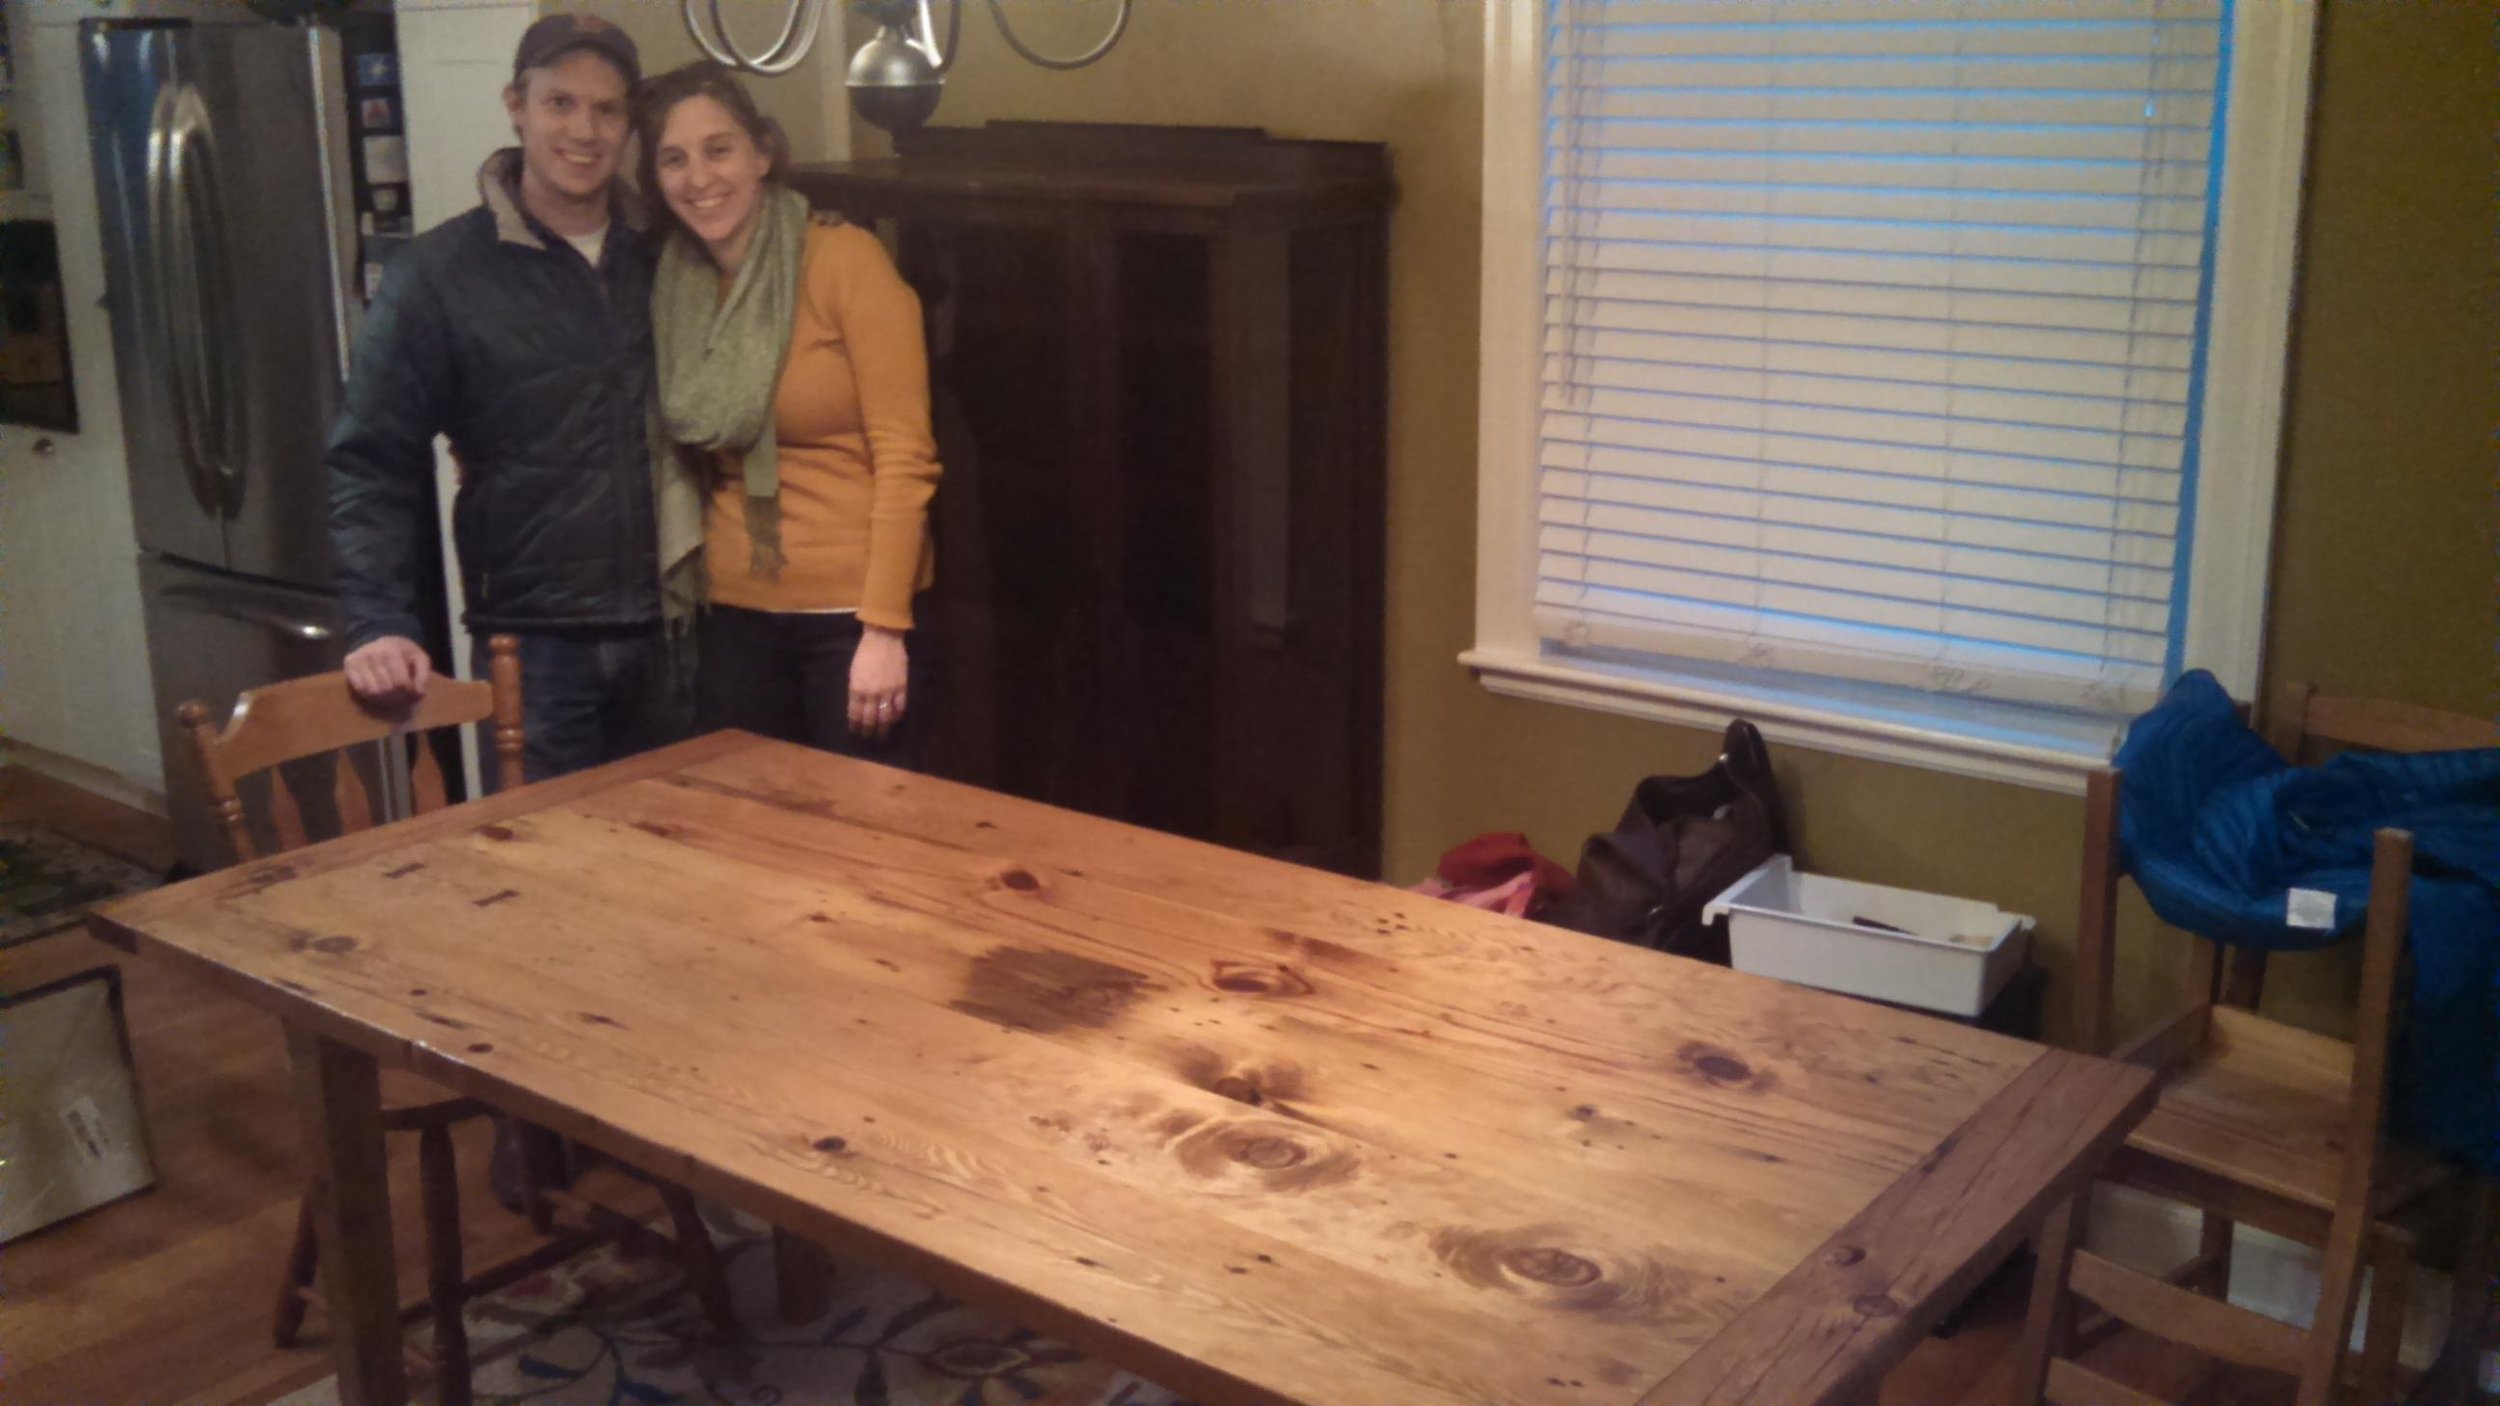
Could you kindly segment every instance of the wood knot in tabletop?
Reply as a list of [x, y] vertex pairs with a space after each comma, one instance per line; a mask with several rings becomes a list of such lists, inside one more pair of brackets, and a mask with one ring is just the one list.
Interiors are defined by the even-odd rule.
[[1323, 1141], [1306, 1128], [1279, 1120], [1251, 1118], [1208, 1123], [1177, 1139], [1171, 1152], [1185, 1170], [1211, 1184], [1208, 1190], [1277, 1193], [1299, 1193], [1352, 1180], [1360, 1171], [1362, 1156], [1356, 1149]]
[[1180, 1052], [1173, 1061], [1173, 1070], [1183, 1082], [1255, 1108], [1277, 1101], [1299, 1101], [1309, 1097], [1309, 1082], [1301, 1066], [1289, 1060], [1235, 1063], [1212, 1049], [1192, 1048]]
[[1546, 1246], [1513, 1248], [1502, 1256], [1506, 1271], [1520, 1278], [1561, 1288], [1576, 1288], [1598, 1281], [1604, 1274], [1594, 1262], [1568, 1251]]
[[1502, 1229], [1444, 1227], [1431, 1233], [1430, 1244], [1434, 1256], [1462, 1281], [1477, 1287], [1510, 1293], [1555, 1310], [1617, 1321], [1654, 1323], [1697, 1312], [1705, 1284], [1689, 1272], [1675, 1270], [1656, 1258], [1601, 1244], [1595, 1233], [1560, 1224]]
[[1733, 1052], [1701, 1042], [1690, 1042], [1681, 1047], [1676, 1054], [1677, 1065], [1691, 1075], [1715, 1087], [1748, 1090], [1758, 1092], [1768, 1090], [1777, 1080], [1769, 1071], [1759, 1071]]
[[1216, 958], [1211, 964], [1209, 983], [1216, 989], [1230, 994], [1276, 998], [1290, 998], [1311, 995], [1317, 988], [1291, 966]]

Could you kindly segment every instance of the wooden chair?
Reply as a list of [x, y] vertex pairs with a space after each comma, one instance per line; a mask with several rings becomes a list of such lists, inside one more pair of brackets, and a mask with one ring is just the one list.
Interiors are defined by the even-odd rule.
[[[2054, 1213], [2042, 1237], [2016, 1399], [2070, 1406], [2147, 1406], [2151, 1399], [2070, 1359], [2078, 1347], [2074, 1298], [2090, 1300], [2112, 1325], [2127, 1324], [2229, 1361], [2282, 1371], [2298, 1379], [2298, 1406], [2326, 1406], [2349, 1366], [2364, 1406], [2392, 1400], [2414, 1238], [2384, 1217], [2449, 1178], [2452, 1168], [2382, 1138], [2390, 1032], [2407, 929], [2412, 837], [2384, 829], [2375, 838], [2355, 1039], [2347, 1043], [2264, 1018], [2253, 1008], [2263, 971], [2263, 953], [2223, 955], [2219, 944], [2191, 936], [2190, 1009], [2119, 1044], [2111, 1029], [2120, 773], [2106, 768], [2090, 776], [2077, 955], [2077, 1041], [2081, 1047], [2165, 1071], [2159, 1103], [2109, 1165], [2108, 1179], [2197, 1207], [2203, 1214], [2199, 1253], [2164, 1277], [2144, 1274], [2082, 1249], [2089, 1191]], [[2284, 685], [2268, 700], [2265, 735], [2286, 757], [2299, 762], [2310, 743], [2390, 752], [2491, 746], [2492, 724], [2411, 705], [2319, 695], [2305, 685]], [[2308, 1329], [2283, 1324], [2226, 1302], [2232, 1223], [2243, 1222], [2324, 1251], [2319, 1309]], [[2373, 1278], [2363, 1350], [2350, 1364], [2347, 1349], [2365, 1259]]]
[[[238, 863], [307, 844], [305, 808], [295, 791], [328, 764], [328, 797], [341, 833], [369, 830], [378, 818], [353, 752], [374, 744], [415, 738], [408, 774], [413, 810], [421, 815], [446, 805], [446, 784], [429, 734], [439, 729], [491, 722], [499, 788], [521, 784], [523, 740], [518, 643], [508, 635], [490, 640], [490, 681], [477, 683], [436, 676], [414, 708], [397, 719], [368, 710], [355, 700], [342, 672], [292, 680], [245, 692], [221, 731], [200, 701], [185, 702], [177, 712], [226, 840]], [[527, 1254], [472, 1277], [464, 1270], [453, 1127], [496, 1110], [399, 1070], [384, 1071], [382, 1127], [417, 1135], [427, 1259], [427, 1298], [402, 1309], [403, 1323], [433, 1318], [438, 1399], [447, 1406], [468, 1406], [472, 1390], [462, 1311], [467, 1302], [603, 1243], [634, 1239], [679, 1255], [714, 1324], [726, 1332], [735, 1325], [718, 1259], [688, 1191], [670, 1182], [654, 1181], [677, 1231], [673, 1242], [621, 1214], [542, 1184], [545, 1172], [523, 1159], [529, 1219], [547, 1241]], [[308, 1305], [317, 1261], [315, 1205], [326, 1190], [317, 1180], [306, 1189], [277, 1304], [274, 1339], [282, 1349], [296, 1345]], [[239, 783], [267, 773], [267, 818], [277, 842], [267, 849], [255, 838]], [[557, 1232], [556, 1210], [573, 1211], [588, 1227]]]

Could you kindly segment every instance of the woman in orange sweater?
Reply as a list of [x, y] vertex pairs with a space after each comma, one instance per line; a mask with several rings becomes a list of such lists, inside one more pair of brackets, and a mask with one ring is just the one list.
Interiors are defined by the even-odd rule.
[[704, 728], [736, 727], [878, 760], [906, 761], [927, 653], [911, 641], [914, 598], [934, 573], [926, 512], [936, 483], [920, 305], [873, 233], [816, 215], [784, 184], [787, 144], [726, 67], [698, 62], [651, 80], [642, 101], [645, 183], [671, 214], [652, 301], [659, 378], [661, 550], [672, 602], [682, 610], [706, 600], [698, 629], [697, 713]]

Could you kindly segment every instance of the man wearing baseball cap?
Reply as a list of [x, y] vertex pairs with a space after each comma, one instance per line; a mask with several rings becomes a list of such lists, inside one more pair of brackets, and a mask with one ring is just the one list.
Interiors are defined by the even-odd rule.
[[534, 782], [669, 741], [680, 713], [661, 617], [648, 413], [653, 368], [648, 299], [656, 260], [635, 203], [618, 182], [640, 57], [628, 34], [595, 16], [556, 13], [533, 22], [520, 40], [504, 102], [519, 144], [491, 155], [479, 174], [481, 205], [419, 236], [391, 262], [363, 327], [329, 452], [331, 521], [347, 630], [346, 674], [359, 697], [386, 708], [413, 703], [439, 666], [418, 643], [417, 579], [435, 529], [433, 440], [447, 435], [463, 471], [452, 517], [469, 630], [479, 643], [499, 632], [521, 639], [526, 776]]
[[[439, 667], [418, 642], [418, 579], [436, 533], [434, 439], [447, 435], [462, 470], [452, 516], [468, 622], [481, 657], [487, 636], [507, 632], [520, 638], [526, 778], [535, 782], [670, 741], [682, 714], [660, 607], [649, 409], [654, 371], [649, 306], [656, 253], [641, 236], [639, 211], [617, 183], [640, 58], [626, 33], [595, 17], [557, 13], [535, 21], [522, 36], [504, 101], [519, 144], [492, 154], [479, 174], [481, 205], [420, 235], [390, 263], [361, 331], [328, 453], [331, 523], [349, 650], [344, 667], [354, 693], [379, 708], [412, 706]], [[522, 1210], [525, 1157], [548, 1182], [564, 1180], [562, 1145], [542, 1129], [500, 1125], [489, 1180], [505, 1205]]]

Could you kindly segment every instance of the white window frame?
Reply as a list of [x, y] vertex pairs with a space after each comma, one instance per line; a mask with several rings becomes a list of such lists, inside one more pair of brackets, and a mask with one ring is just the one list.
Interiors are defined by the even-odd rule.
[[[1476, 644], [1459, 657], [1495, 693], [1715, 729], [1740, 712], [1774, 739], [1811, 748], [2077, 793], [2088, 770], [2106, 760], [2108, 737], [2017, 736], [1995, 723], [2019, 718], [2005, 706], [1941, 698], [1932, 705], [1850, 707], [1847, 687], [1805, 690], [1710, 683], [1665, 669], [1607, 669], [1546, 653], [1533, 619], [1536, 571], [1536, 475], [1543, 336], [1543, 157], [1546, 0], [1486, 0]], [[2234, 9], [2220, 204], [2215, 248], [2183, 657], [2187, 666], [2210, 669], [2236, 698], [2252, 698], [2260, 678], [2315, 33], [2315, 0], [2239, 0]]]

